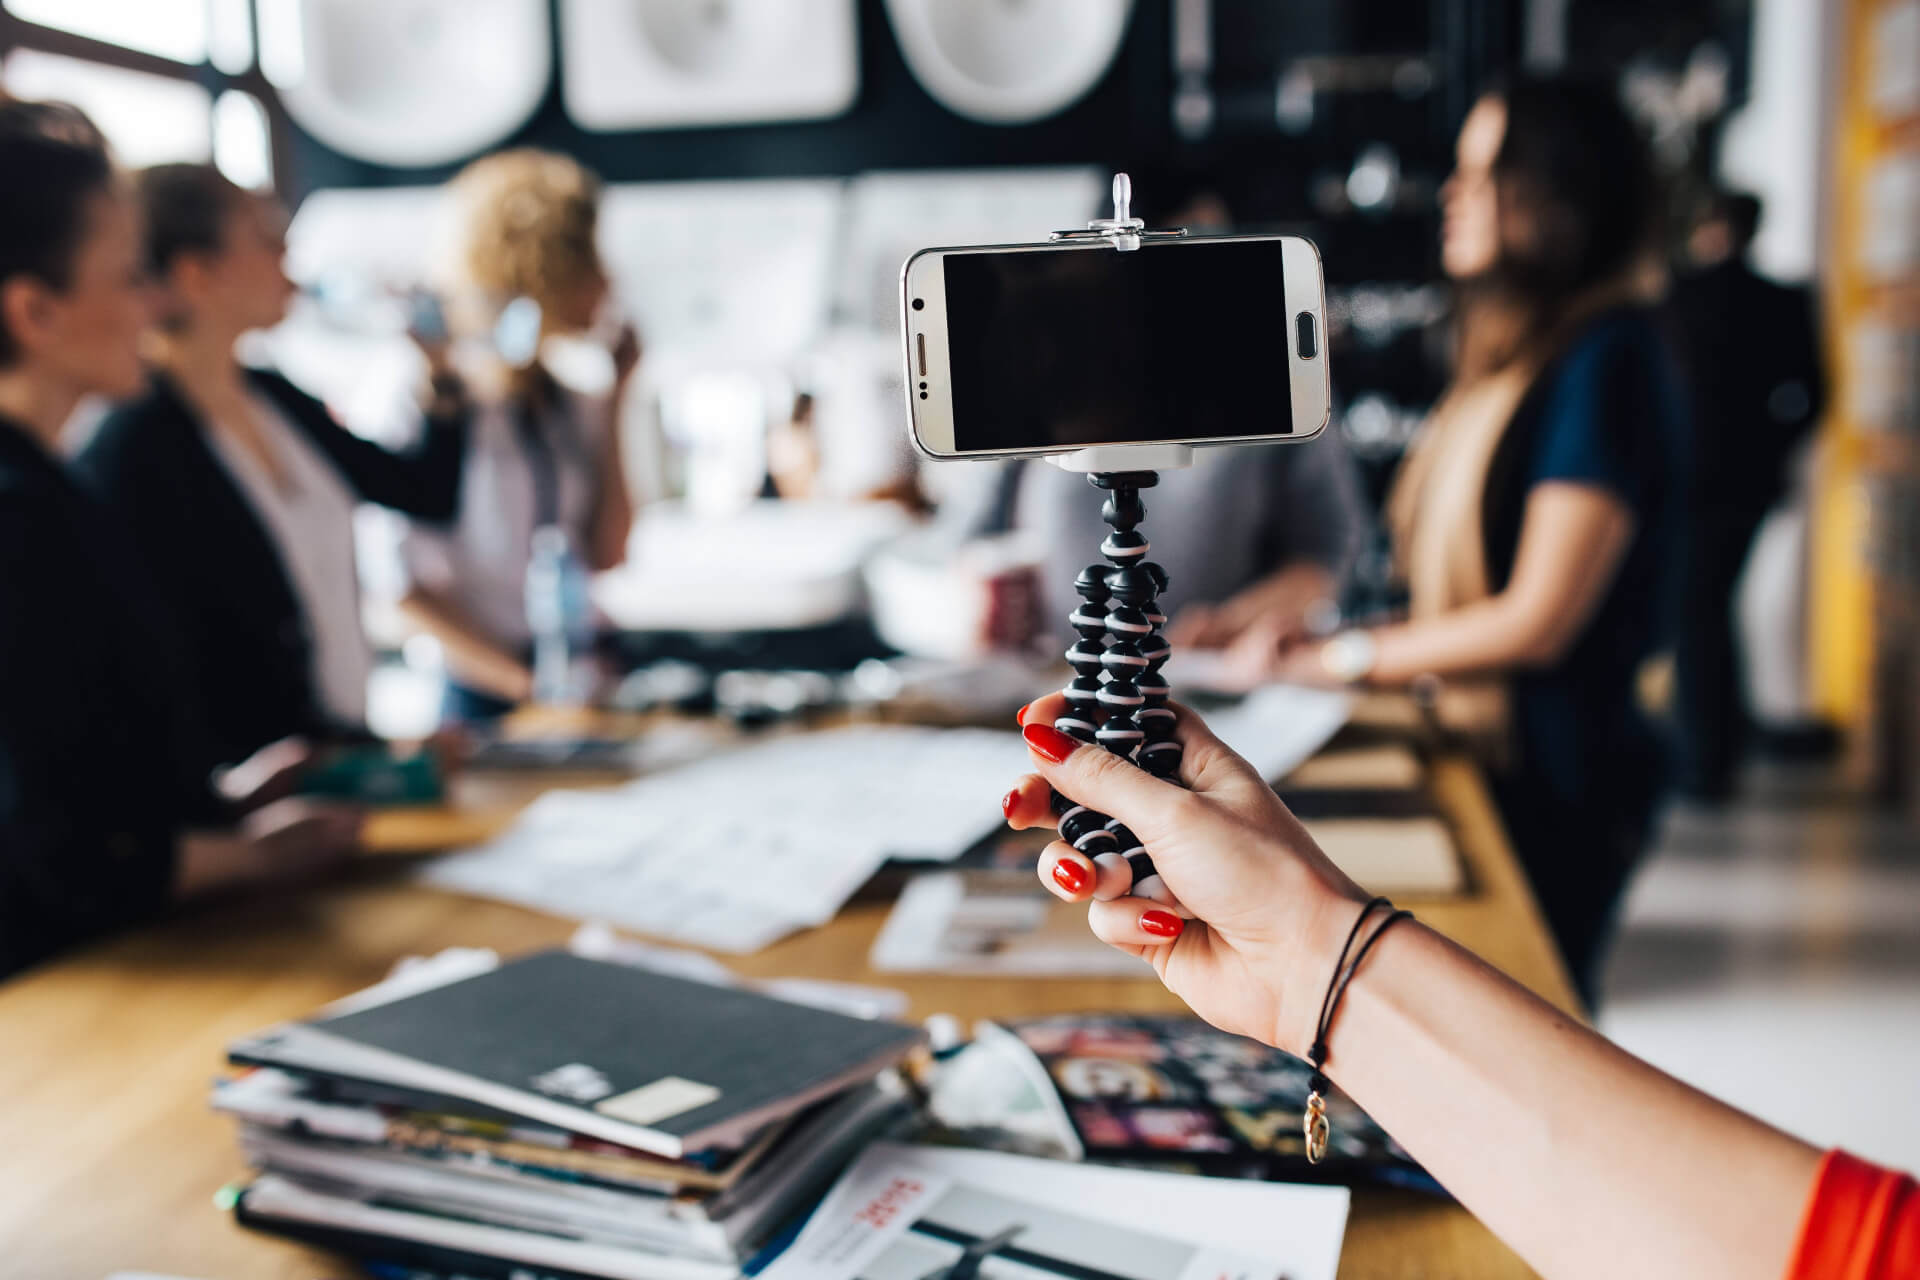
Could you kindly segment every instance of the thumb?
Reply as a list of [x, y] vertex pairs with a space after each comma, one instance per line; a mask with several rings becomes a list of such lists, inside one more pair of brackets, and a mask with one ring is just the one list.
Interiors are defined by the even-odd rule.
[[1056, 794], [1116, 818], [1149, 844], [1156, 833], [1172, 827], [1179, 808], [1189, 800], [1189, 793], [1097, 745], [1084, 743], [1043, 722], [1025, 724], [1022, 735], [1042, 774]]

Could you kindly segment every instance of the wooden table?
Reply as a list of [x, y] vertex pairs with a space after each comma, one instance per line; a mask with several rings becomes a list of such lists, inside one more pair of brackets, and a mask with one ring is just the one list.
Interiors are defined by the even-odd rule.
[[[360, 1274], [328, 1255], [240, 1230], [213, 1203], [217, 1190], [243, 1173], [231, 1121], [210, 1113], [204, 1098], [230, 1038], [296, 1016], [381, 978], [398, 958], [455, 945], [487, 946], [509, 954], [563, 942], [575, 924], [509, 905], [471, 900], [416, 886], [391, 861], [366, 865], [351, 881], [288, 897], [199, 911], [71, 956], [0, 986], [0, 1273], [36, 1280], [98, 1280], [117, 1269], [151, 1270], [210, 1280], [314, 1280]], [[747, 975], [802, 975], [901, 987], [910, 995], [913, 1017], [944, 1011], [966, 1019], [1092, 1010], [1171, 1011], [1181, 1006], [1155, 984], [1147, 981], [969, 979], [875, 974], [867, 967], [867, 954], [889, 908], [883, 903], [856, 903], [831, 924], [728, 964]], [[1443, 758], [1429, 772], [1436, 796], [1460, 839], [1474, 894], [1422, 906], [1421, 916], [1562, 1007], [1575, 1009], [1575, 998], [1474, 768]], [[1525, 1266], [1464, 1211], [1426, 1196], [1368, 1189], [1355, 1194], [1340, 1277], [1501, 1277], [1529, 1275]], [[433, 815], [412, 814], [382, 837], [399, 844], [431, 840]], [[510, 811], [516, 790], [501, 788], [481, 815]], [[476, 817], [441, 814], [442, 821], [472, 823]]]

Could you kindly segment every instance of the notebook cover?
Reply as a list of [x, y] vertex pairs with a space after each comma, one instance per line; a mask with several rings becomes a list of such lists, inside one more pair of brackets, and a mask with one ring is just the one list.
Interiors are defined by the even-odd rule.
[[747, 991], [690, 982], [645, 970], [554, 951], [532, 955], [483, 974], [368, 1009], [314, 1021], [311, 1026], [330, 1035], [485, 1082], [541, 1103], [583, 1113], [604, 1133], [610, 1121], [649, 1138], [645, 1145], [675, 1155], [699, 1149], [781, 1116], [897, 1061], [922, 1040], [920, 1031], [888, 1022], [866, 1021], [779, 1001]]

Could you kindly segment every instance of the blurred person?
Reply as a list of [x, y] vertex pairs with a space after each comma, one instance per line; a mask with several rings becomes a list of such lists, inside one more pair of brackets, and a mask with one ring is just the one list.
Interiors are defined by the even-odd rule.
[[1483, 746], [1500, 812], [1582, 996], [1592, 1002], [1609, 926], [1631, 871], [1645, 847], [1668, 772], [1663, 741], [1636, 704], [1636, 675], [1671, 625], [1688, 407], [1655, 313], [1640, 301], [1653, 220], [1655, 182], [1646, 143], [1606, 85], [1525, 76], [1480, 98], [1460, 129], [1455, 170], [1444, 186], [1442, 265], [1459, 292], [1460, 342], [1453, 379], [1403, 465], [1388, 503], [1397, 556], [1411, 590], [1408, 620], [1310, 643], [1255, 631], [1236, 656], [1242, 664], [1285, 679], [1440, 691], [1436, 705]]
[[[1331, 610], [1346, 573], [1366, 540], [1370, 524], [1357, 468], [1336, 432], [1304, 445], [1237, 446], [1196, 450], [1191, 467], [1160, 473], [1157, 486], [1143, 493], [1153, 557], [1168, 572], [1169, 586], [1161, 601], [1172, 615], [1166, 636], [1176, 650], [1225, 648], [1261, 622], [1304, 634], [1316, 609]], [[985, 485], [952, 493], [954, 510], [941, 515], [949, 526], [984, 535], [1023, 534], [1044, 550], [1039, 582], [999, 578], [989, 583], [988, 640], [999, 647], [1021, 648], [1037, 640], [1062, 647], [1072, 639], [1067, 619], [1081, 601], [1072, 584], [1083, 567], [1099, 560], [1098, 549], [1109, 530], [1100, 517], [1101, 499], [1082, 473], [1065, 472], [1040, 459], [1008, 461]], [[1213, 176], [1180, 168], [1145, 175], [1137, 185], [1135, 213], [1153, 228], [1184, 228], [1193, 235], [1228, 234], [1234, 229], [1234, 214]], [[1078, 401], [1091, 392], [1075, 391], [1067, 397]]]
[[538, 332], [526, 334], [528, 350], [495, 354], [493, 365], [476, 373], [479, 403], [464, 467], [460, 516], [449, 529], [413, 522], [402, 537], [400, 556], [406, 587], [401, 609], [413, 623], [442, 642], [450, 675], [445, 715], [456, 722], [489, 722], [531, 697], [533, 684], [526, 586], [536, 530], [557, 526], [584, 567], [599, 572], [622, 564], [634, 517], [621, 440], [619, 413], [641, 352], [632, 326], [622, 326], [610, 347], [615, 379], [605, 400], [567, 390], [543, 364], [538, 347], [547, 336], [591, 334], [602, 319], [612, 290], [596, 241], [601, 188], [597, 177], [566, 156], [523, 148], [488, 156], [469, 165], [451, 184], [459, 219], [455, 249], [456, 301], [491, 320], [510, 304], [537, 307]]
[[393, 454], [345, 429], [320, 402], [278, 374], [240, 364], [234, 348], [242, 335], [280, 323], [295, 290], [283, 270], [283, 218], [271, 198], [239, 189], [211, 165], [170, 163], [138, 173], [134, 187], [143, 212], [145, 266], [157, 290], [157, 314], [147, 353], [152, 372], [146, 392], [111, 412], [77, 460], [79, 469], [135, 533], [145, 572], [170, 601], [183, 628], [216, 751], [222, 760], [240, 760], [267, 743], [295, 734], [314, 740], [364, 735], [368, 683], [375, 661], [362, 625], [353, 522], [357, 504], [368, 501], [442, 524], [455, 516], [469, 412], [442, 343], [424, 342], [431, 389], [422, 448], [412, 455]]
[[1682, 791], [1701, 801], [1726, 800], [1752, 723], [1744, 698], [1743, 665], [1734, 634], [1734, 594], [1764, 516], [1786, 494], [1788, 461], [1813, 429], [1825, 404], [1825, 385], [1812, 290], [1778, 284], [1758, 275], [1746, 261], [1762, 215], [1762, 203], [1752, 195], [1720, 192], [1709, 203], [1686, 243], [1692, 270], [1676, 276], [1666, 306], [1691, 394], [1694, 431], [1676, 670], [1676, 709], [1680, 732]]
[[[1343, 573], [1364, 539], [1366, 519], [1357, 473], [1342, 443], [1331, 433], [1307, 444], [1229, 447], [1197, 450], [1191, 468], [1161, 473], [1156, 487], [1143, 492], [1153, 559], [1167, 570], [1170, 585], [1162, 602], [1172, 608], [1168, 637], [1176, 649], [1225, 647], [1258, 623], [1305, 632], [1314, 608], [1336, 598]], [[981, 534], [1025, 533], [1045, 550], [1035, 609], [994, 610], [992, 641], [1002, 647], [1022, 647], [1041, 637], [1064, 646], [1070, 638], [1067, 620], [1080, 600], [1072, 584], [1085, 565], [1099, 561], [1098, 549], [1109, 530], [1101, 519], [1101, 501], [1084, 474], [1067, 472], [1037, 459], [1008, 462], [978, 498], [979, 509], [964, 516], [946, 513]]]
[[769, 430], [766, 444], [767, 474], [761, 496], [802, 502], [820, 496], [821, 448], [815, 423], [815, 400], [809, 392], [796, 393], [786, 421], [774, 424]]
[[154, 916], [172, 901], [308, 874], [342, 857], [357, 840], [358, 815], [284, 795], [304, 755], [298, 743], [276, 743], [215, 779], [191, 677], [164, 600], [138, 566], [137, 547], [112, 510], [76, 481], [55, 453], [58, 433], [82, 396], [134, 396], [144, 383], [138, 345], [150, 311], [135, 200], [115, 172], [98, 132], [71, 107], [0, 102], [0, 976], [31, 965], [66, 947]]
[[785, 420], [771, 425], [766, 440], [767, 473], [760, 496], [791, 501], [856, 502], [891, 502], [916, 515], [925, 514], [933, 506], [919, 484], [918, 472], [905, 467], [883, 482], [849, 493], [837, 492], [831, 482], [826, 463], [827, 448], [818, 424], [818, 405], [812, 392], [797, 392]]
[[1212, 1025], [1310, 1059], [1440, 1183], [1547, 1280], [1736, 1280], [1892, 1280], [1920, 1275], [1920, 1191], [1913, 1179], [1834, 1151], [1824, 1153], [1655, 1070], [1425, 926], [1383, 907], [1338, 870], [1263, 778], [1182, 707], [1175, 730], [1184, 752], [1179, 780], [1163, 781], [1099, 747], [1083, 745], [1050, 726], [1067, 704], [1057, 693], [1023, 710], [1024, 733], [1037, 773], [1021, 778], [1002, 805], [1014, 828], [1053, 827], [1055, 792], [1111, 816], [1140, 838], [1189, 919], [1148, 898], [1125, 896], [1124, 866], [1103, 870], [1062, 840], [1047, 846], [1037, 867], [1042, 883], [1060, 899], [1091, 902], [1088, 923], [1101, 940], [1150, 964], [1165, 985]]

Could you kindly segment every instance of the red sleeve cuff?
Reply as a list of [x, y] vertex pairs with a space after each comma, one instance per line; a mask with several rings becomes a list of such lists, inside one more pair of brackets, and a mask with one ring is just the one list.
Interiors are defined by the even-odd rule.
[[1920, 1191], [1911, 1177], [1872, 1165], [1838, 1150], [1828, 1151], [1818, 1169], [1802, 1221], [1787, 1280], [1897, 1280], [1920, 1276]]

